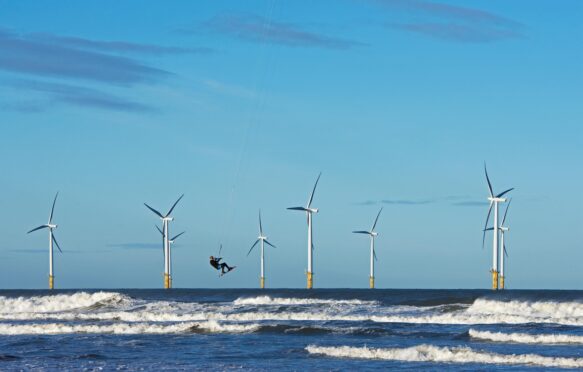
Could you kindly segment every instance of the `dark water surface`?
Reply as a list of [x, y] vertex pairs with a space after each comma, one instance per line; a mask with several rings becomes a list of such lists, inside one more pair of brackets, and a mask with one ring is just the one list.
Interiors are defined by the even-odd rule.
[[348, 289], [296, 290], [259, 290], [239, 289], [225, 290], [173, 289], [169, 290], [126, 290], [0, 291], [0, 370], [165, 370], [187, 369], [312, 370], [375, 370], [398, 369], [421, 370], [542, 370], [566, 368], [583, 369], [583, 291], [508, 291], [497, 293], [479, 290], [360, 290]]

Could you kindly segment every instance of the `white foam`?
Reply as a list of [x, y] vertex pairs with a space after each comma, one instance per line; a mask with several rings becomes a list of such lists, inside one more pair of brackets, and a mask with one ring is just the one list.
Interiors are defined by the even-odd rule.
[[333, 305], [376, 305], [377, 301], [348, 300], [322, 299], [292, 298], [279, 298], [277, 297], [273, 298], [269, 296], [257, 296], [259, 297], [241, 298], [236, 299], [233, 303], [240, 306], [243, 305], [318, 305], [322, 304]]
[[257, 311], [234, 313], [227, 311], [213, 311], [173, 312], [144, 310], [138, 311], [84, 312], [38, 313], [26, 313], [0, 314], [0, 320], [52, 320], [69, 321], [80, 320], [89, 321], [93, 320], [135, 322], [178, 322], [211, 320], [244, 321], [334, 321], [355, 322], [372, 321], [382, 323], [442, 324], [458, 324], [463, 325], [486, 324], [513, 324], [536, 323], [552, 323], [579, 326], [583, 325], [583, 318], [564, 319], [550, 318], [546, 319], [515, 315], [469, 314], [461, 312], [442, 314], [425, 314], [403, 315], [398, 314], [378, 315], [366, 315], [347, 313], [332, 310], [295, 312], [281, 312]]
[[583, 344], [583, 336], [560, 334], [537, 334], [515, 333], [505, 333], [499, 332], [481, 331], [470, 329], [469, 331], [469, 335], [474, 338], [498, 342], [507, 342], [531, 344]]
[[471, 314], [492, 314], [515, 315], [526, 316], [534, 318], [583, 318], [583, 303], [579, 302], [565, 302], [543, 301], [503, 301], [484, 299], [478, 299], [466, 310]]
[[76, 324], [54, 323], [10, 324], [0, 324], [0, 335], [45, 335], [68, 334], [81, 334], [85, 333], [92, 334], [167, 334], [184, 333], [196, 328], [215, 333], [243, 333], [256, 331], [261, 326], [258, 324], [224, 324], [214, 321], [206, 322], [190, 322], [170, 324], [134, 323], [94, 324]]
[[204, 329], [213, 332], [236, 333], [248, 333], [257, 331], [261, 326], [260, 324], [234, 324], [220, 323], [216, 321], [211, 320], [209, 321], [197, 324], [198, 328]]
[[[220, 321], [330, 321], [360, 322], [367, 321], [386, 323], [443, 324], [501, 324], [552, 323], [579, 326], [583, 326], [583, 316], [578, 316], [581, 304], [574, 302], [563, 303], [547, 302], [524, 302], [516, 301], [508, 302], [480, 299], [476, 300], [471, 306], [448, 312], [442, 312], [440, 307], [389, 306], [381, 306], [375, 301], [294, 298], [274, 298], [267, 296], [240, 298], [232, 302], [207, 304], [209, 303], [135, 300], [115, 292], [100, 292], [94, 293], [78, 292], [80, 293], [24, 298], [14, 298], [0, 297], [0, 320], [104, 321], [143, 322], [180, 322], [213, 320]], [[294, 311], [276, 311], [268, 305], [311, 305], [322, 304], [326, 306], [306, 307], [300, 306]], [[100, 307], [96, 304], [107, 304], [115, 306]]]
[[478, 324], [513, 324], [536, 323], [547, 323], [579, 326], [583, 325], [583, 318], [537, 318], [526, 316], [514, 315], [478, 314], [456, 313], [421, 316], [402, 316], [398, 315], [384, 316], [371, 316], [371, 320], [376, 322], [391, 323], [437, 324], [463, 324], [467, 325]]
[[545, 367], [583, 368], [583, 358], [548, 357], [535, 354], [504, 354], [476, 351], [467, 347], [440, 347], [424, 344], [407, 348], [378, 348], [342, 346], [336, 347], [326, 347], [310, 345], [305, 348], [311, 354], [318, 354], [341, 358], [353, 358], [418, 362], [451, 363], [468, 363], [514, 365], [533, 365]]
[[21, 297], [15, 298], [0, 296], [0, 313], [6, 314], [23, 313], [41, 313], [67, 311], [89, 307], [101, 303], [109, 303], [113, 304], [123, 302], [129, 298], [119, 293], [113, 292], [98, 292], [94, 293], [80, 292], [71, 294], [64, 294], [43, 296]]

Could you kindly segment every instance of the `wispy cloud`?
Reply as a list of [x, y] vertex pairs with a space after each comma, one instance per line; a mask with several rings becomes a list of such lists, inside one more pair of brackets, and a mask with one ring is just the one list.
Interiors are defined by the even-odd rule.
[[523, 37], [522, 30], [522, 25], [518, 22], [502, 16], [484, 10], [423, 0], [372, 0], [373, 3], [378, 4], [394, 9], [408, 12], [415, 16], [415, 21], [407, 23], [397, 23], [387, 22], [387, 27], [420, 34], [448, 41], [471, 43], [482, 43]]
[[64, 36], [48, 33], [33, 33], [28, 36], [40, 42], [55, 44], [83, 49], [88, 49], [106, 52], [127, 53], [154, 55], [179, 54], [207, 54], [215, 52], [213, 48], [204, 47], [188, 48], [172, 46], [166, 46], [151, 44], [136, 43], [123, 41], [101, 41], [78, 37], [68, 36]]
[[348, 49], [365, 45], [356, 41], [335, 37], [328, 36], [317, 32], [306, 30], [297, 24], [278, 22], [274, 20], [254, 15], [230, 14], [224, 14], [213, 18], [205, 25], [211, 30], [252, 42], [263, 42], [295, 47], [315, 47], [327, 49]]
[[7, 110], [13, 109], [22, 112], [31, 112], [33, 113], [46, 110], [55, 103], [60, 103], [77, 106], [119, 111], [140, 112], [150, 112], [155, 111], [152, 107], [125, 99], [117, 96], [94, 89], [67, 84], [55, 83], [27, 80], [15, 80], [3, 83], [14, 89], [18, 89], [42, 93], [47, 95], [48, 99], [44, 104], [36, 101], [30, 103], [24, 102], [19, 102], [11, 104], [1, 104], [0, 108]]
[[521, 37], [520, 33], [510, 29], [502, 28], [490, 28], [477, 25], [473, 25], [454, 23], [436, 23], [422, 23], [400, 24], [388, 24], [389, 27], [406, 31], [417, 33], [444, 40], [471, 43], [483, 43], [512, 38], [516, 38]]
[[151, 82], [163, 77], [170, 76], [169, 72], [145, 65], [135, 60], [124, 57], [76, 48], [68, 45], [53, 43], [30, 34], [19, 34], [6, 30], [0, 29], [0, 70], [31, 74], [39, 76], [82, 79], [124, 85], [142, 82]]

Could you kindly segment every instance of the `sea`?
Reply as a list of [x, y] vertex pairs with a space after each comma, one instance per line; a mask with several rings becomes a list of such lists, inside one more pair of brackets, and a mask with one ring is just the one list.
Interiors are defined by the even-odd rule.
[[283, 289], [181, 289], [161, 290], [126, 289], [120, 290], [8, 290], [0, 291], [0, 371], [36, 370], [97, 371], [101, 370], [148, 371], [178, 370], [337, 371], [371, 370], [452, 371], [541, 371], [567, 369], [583, 369], [583, 291], [510, 290], [495, 292], [485, 290]]

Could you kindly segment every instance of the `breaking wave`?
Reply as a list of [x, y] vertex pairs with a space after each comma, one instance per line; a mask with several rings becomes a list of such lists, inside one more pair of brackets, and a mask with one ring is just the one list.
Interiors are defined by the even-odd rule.
[[[519, 324], [532, 323], [583, 326], [583, 302], [526, 301], [504, 301], [488, 299], [476, 299], [472, 305], [452, 304], [423, 307], [399, 305], [381, 306], [379, 302], [350, 299], [343, 300], [331, 299], [274, 297], [267, 296], [241, 297], [234, 300], [217, 303], [209, 303], [166, 301], [140, 301], [116, 292], [77, 293], [13, 298], [0, 296], [0, 320], [23, 321], [114, 321], [139, 323], [150, 322], [192, 322], [215, 321], [239, 322], [276, 321], [316, 322], [323, 321], [430, 324], [456, 324], [463, 325], [486, 324]], [[286, 306], [290, 308], [275, 308], [268, 305]]]
[[98, 292], [94, 293], [80, 292], [72, 294], [65, 294], [41, 296], [24, 297], [12, 298], [0, 296], [0, 314], [29, 313], [45, 313], [67, 311], [89, 308], [97, 308], [112, 305], [116, 305], [127, 301], [128, 297], [116, 292]]
[[478, 339], [496, 342], [506, 342], [532, 344], [583, 344], [583, 336], [560, 334], [537, 334], [515, 333], [505, 333], [499, 332], [481, 331], [470, 329], [469, 332], [470, 337]]
[[244, 305], [318, 305], [322, 304], [331, 305], [377, 305], [378, 301], [348, 300], [324, 299], [289, 298], [279, 298], [277, 297], [273, 298], [269, 296], [257, 296], [259, 297], [239, 298], [232, 303], [239, 306]]
[[310, 345], [305, 348], [311, 354], [325, 355], [330, 357], [386, 360], [416, 362], [455, 363], [469, 363], [515, 365], [533, 365], [545, 367], [583, 368], [583, 358], [550, 357], [534, 354], [505, 354], [477, 351], [467, 347], [440, 347], [425, 344], [406, 348], [378, 348], [342, 346], [336, 347], [327, 347]]
[[476, 313], [481, 314], [485, 313], [492, 314], [517, 315], [535, 318], [583, 318], [583, 302], [565, 302], [543, 301], [501, 301], [486, 299], [476, 299], [474, 303], [466, 310], [471, 314]]
[[45, 335], [68, 334], [164, 334], [191, 333], [244, 333], [257, 331], [261, 326], [258, 324], [224, 324], [214, 321], [208, 321], [206, 322], [191, 322], [172, 324], [134, 323], [94, 324], [76, 324], [56, 323], [10, 324], [0, 324], [0, 335]]

